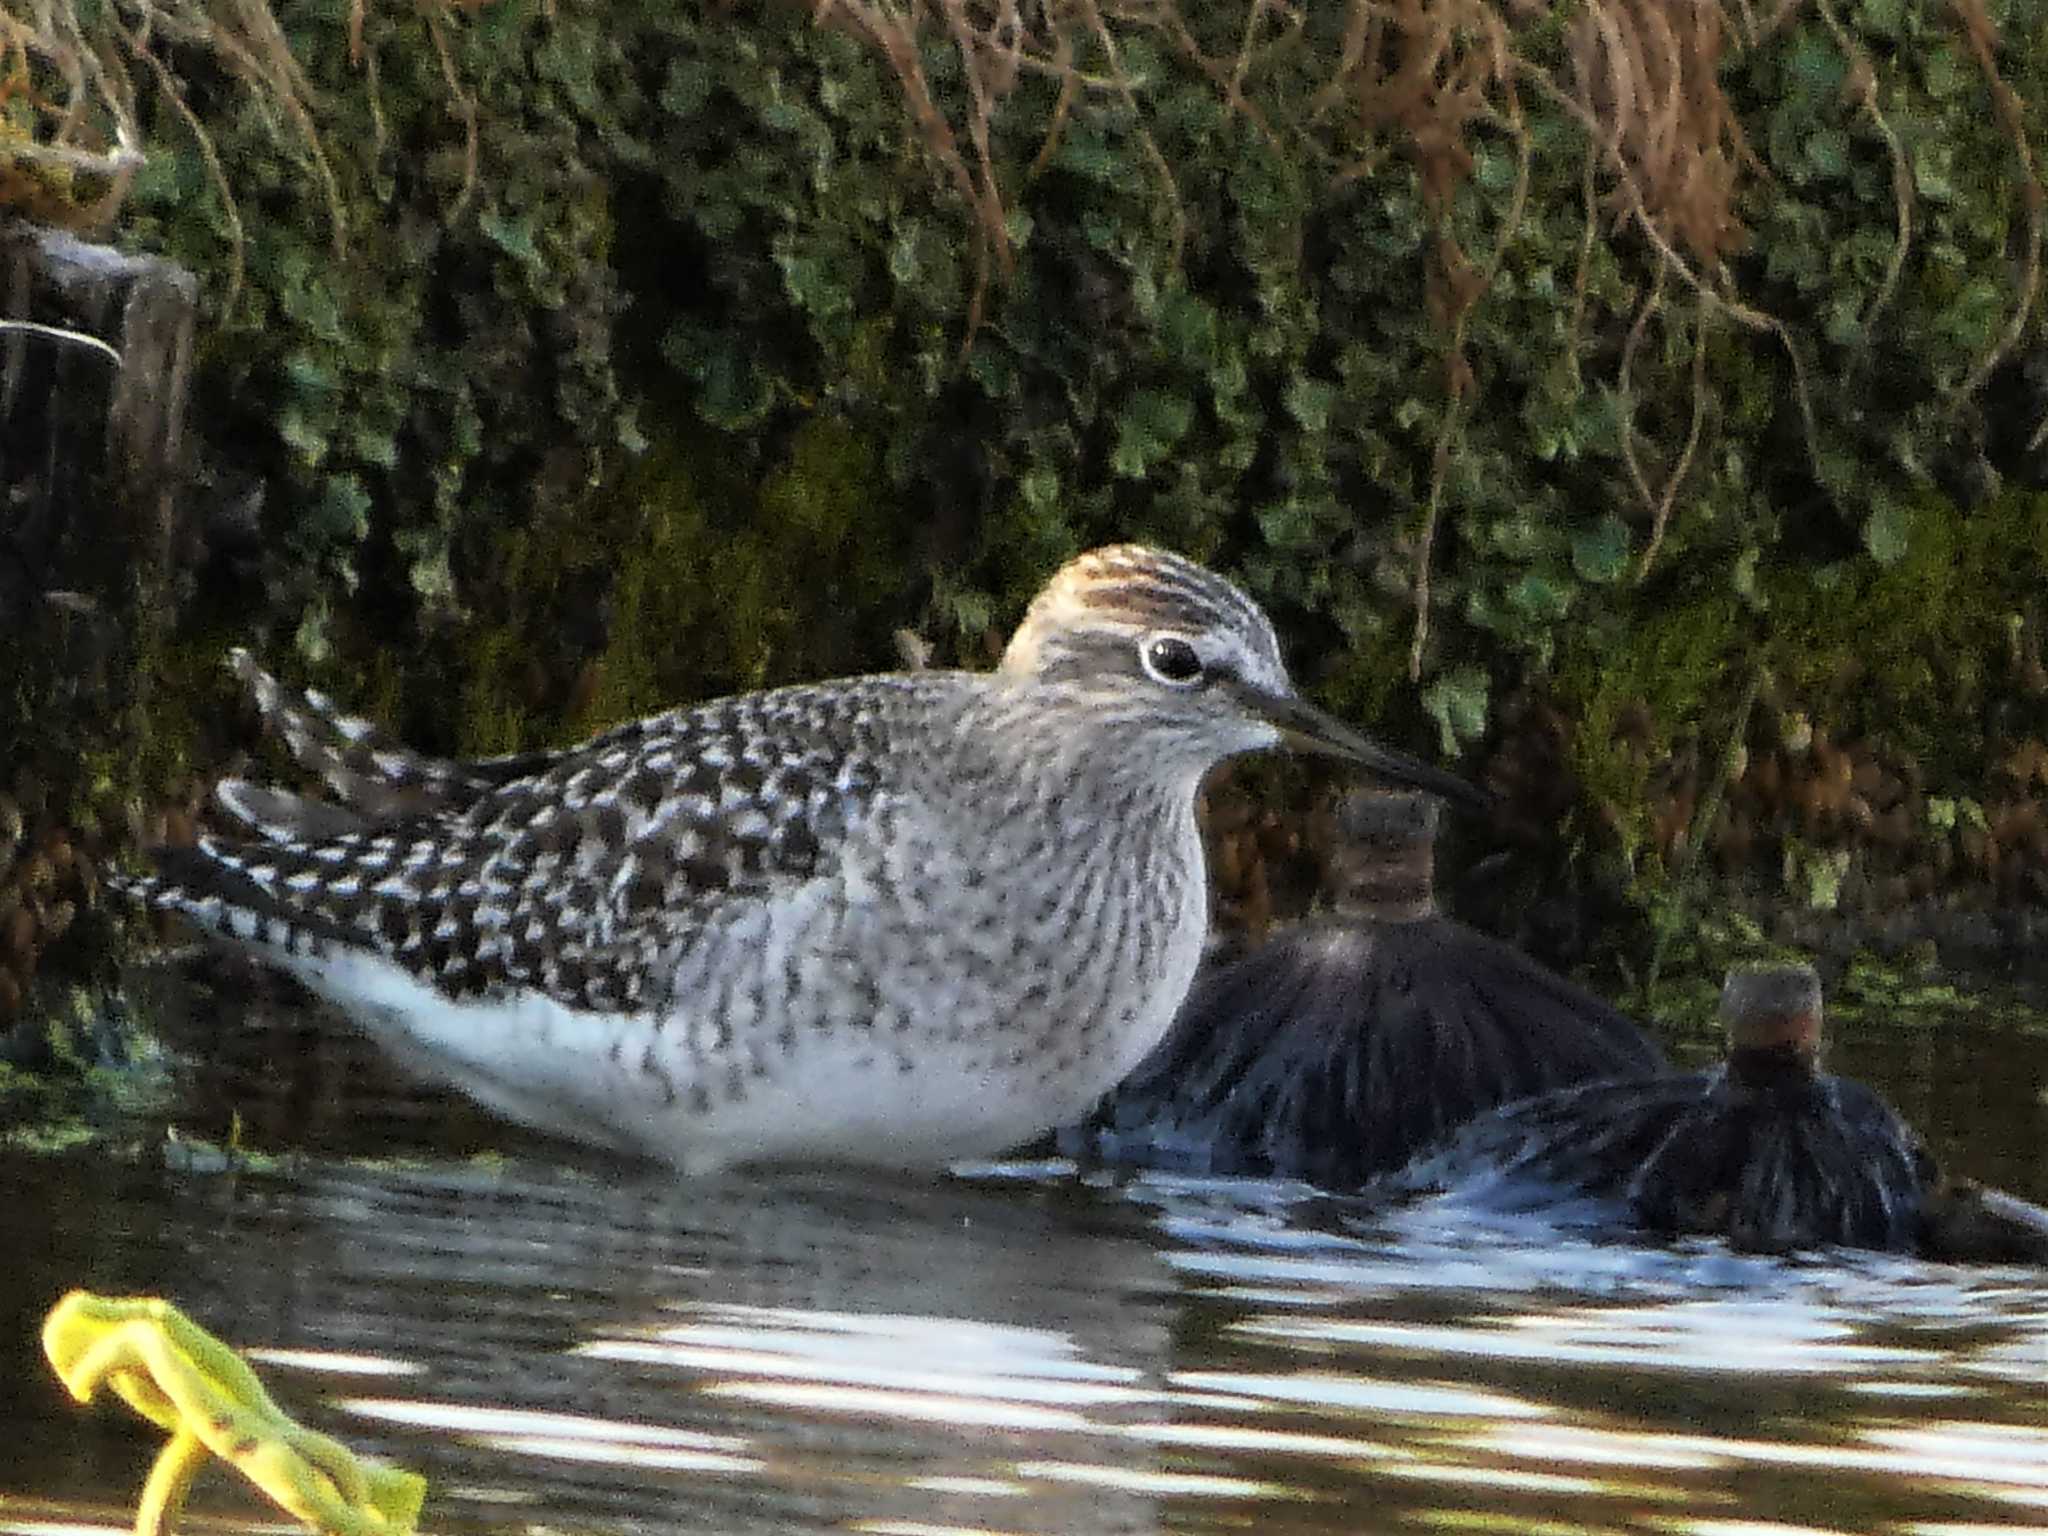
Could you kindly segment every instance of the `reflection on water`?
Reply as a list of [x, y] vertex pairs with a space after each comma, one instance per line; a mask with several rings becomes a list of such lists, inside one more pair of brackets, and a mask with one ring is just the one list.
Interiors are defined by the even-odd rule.
[[[206, 1173], [0, 1153], [10, 1252], [0, 1307], [0, 1536], [77, 1536], [125, 1527], [155, 1434], [115, 1411], [84, 1413], [66, 1402], [35, 1345], [42, 1313], [68, 1287], [163, 1293], [250, 1352], [290, 1413], [430, 1476], [427, 1530], [484, 1534], [850, 1531], [883, 1536], [1268, 1531], [1294, 1536], [1385, 1530], [1720, 1533], [1987, 1533], [2048, 1529], [2048, 1271], [1946, 1267], [1872, 1255], [1742, 1256], [1702, 1241], [1650, 1248], [1481, 1215], [1445, 1199], [1386, 1214], [1286, 1183], [1095, 1179], [1054, 1163], [921, 1181], [818, 1171], [687, 1183], [521, 1141], [503, 1162], [431, 1149], [404, 1166], [350, 1161], [350, 1153], [412, 1146], [435, 1107], [378, 1102], [341, 1115], [253, 1117], [258, 1142], [314, 1149], [278, 1173]], [[1907, 1104], [1949, 1150], [2041, 1197], [2040, 1072], [2005, 1061], [1982, 1092], [2012, 1099], [1989, 1129], [1952, 1063], [1939, 1105]], [[222, 1476], [202, 1483], [196, 1519], [218, 1530], [276, 1531], [276, 1517]], [[1955, 1047], [1913, 1035], [1910, 1054]]]
[[[37, 1536], [120, 1524], [149, 1457], [146, 1436], [111, 1414], [82, 1415], [65, 1403], [32, 1350], [39, 1313], [68, 1285], [165, 1292], [252, 1351], [289, 1410], [431, 1477], [430, 1530], [1001, 1532], [1347, 1531], [1388, 1529], [2008, 1531], [2048, 1522], [2048, 1274], [1869, 1258], [1739, 1259], [1705, 1245], [1654, 1249], [1471, 1223], [1427, 1210], [1378, 1217], [1295, 1186], [1164, 1180], [1111, 1185], [1055, 1168], [987, 1180], [884, 1181], [827, 1172], [680, 1184], [654, 1171], [578, 1170], [527, 1160], [385, 1169], [329, 1160], [288, 1175], [199, 1175], [50, 1160], [0, 1162], [20, 1258], [7, 1289], [9, 1463], [0, 1532]], [[259, 1513], [225, 1478], [202, 1485], [202, 1516], [236, 1524]]]

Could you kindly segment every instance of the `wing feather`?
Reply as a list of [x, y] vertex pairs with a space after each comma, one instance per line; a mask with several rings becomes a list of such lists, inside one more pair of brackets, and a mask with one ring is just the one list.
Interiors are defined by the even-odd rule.
[[494, 784], [447, 774], [432, 780], [436, 811], [343, 810], [232, 780], [222, 798], [260, 836], [247, 840], [203, 839], [196, 849], [160, 855], [156, 879], [126, 882], [134, 895], [258, 947], [319, 955], [330, 944], [382, 953], [452, 998], [531, 987], [571, 1007], [626, 1008], [648, 1005], [665, 966], [717, 917], [833, 871], [854, 827], [889, 797], [880, 765], [893, 717], [927, 685], [915, 679], [883, 678], [732, 698], [633, 723], [567, 751], [535, 759], [536, 770]]

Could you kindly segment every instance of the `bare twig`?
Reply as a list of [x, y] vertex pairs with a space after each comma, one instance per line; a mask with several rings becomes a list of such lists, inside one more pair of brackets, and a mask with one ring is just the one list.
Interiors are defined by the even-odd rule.
[[1584, 223], [1576, 260], [1571, 313], [1565, 340], [1566, 358], [1575, 390], [1583, 388], [1578, 354], [1583, 340], [1591, 261], [1598, 219], [1595, 197], [1595, 171], [1598, 149], [1589, 143], [1582, 176], [1582, 195]]
[[[1431, 593], [1431, 554], [1439, 520], [1453, 442], [1462, 424], [1468, 390], [1453, 388], [1434, 446], [1430, 484], [1424, 522], [1419, 541], [1415, 590], [1416, 623], [1411, 643], [1408, 672], [1411, 683], [1421, 681], [1424, 652], [1428, 640]], [[1461, 319], [1456, 340], [1461, 346], [1463, 327]]]
[[136, 34], [126, 34], [130, 49], [150, 66], [166, 99], [191, 133], [210, 179], [220, 197], [224, 217], [229, 227], [228, 280], [219, 314], [232, 318], [245, 277], [246, 238], [240, 211], [214, 143], [187, 102], [182, 85], [160, 57], [147, 46], [146, 35], [139, 30]]
[[102, 338], [64, 327], [18, 319], [0, 319], [0, 333], [12, 333], [29, 335], [98, 352], [112, 361], [117, 368], [125, 366], [122, 354]]
[[1651, 489], [1635, 448], [1633, 376], [1634, 361], [1650, 322], [1662, 307], [1664, 285], [1672, 264], [1670, 258], [1660, 257], [1650, 290], [1639, 307], [1624, 341], [1617, 372], [1616, 391], [1619, 410], [1621, 450], [1625, 465], [1646, 511], [1654, 517], [1657, 499]]
[[1132, 127], [1159, 181], [1166, 200], [1170, 223], [1171, 258], [1173, 265], [1178, 266], [1185, 243], [1187, 219], [1172, 169], [1146, 124], [1132, 82], [1124, 69], [1119, 50], [1095, 0], [1075, 0], [1081, 15], [1096, 36], [1108, 62], [1110, 73], [1132, 119]]
[[[1001, 228], [1004, 217], [990, 145], [990, 128], [994, 111], [990, 93], [979, 64], [976, 40], [967, 25], [964, 12], [960, 4], [949, 4], [941, 8], [960, 55], [963, 74], [969, 88], [971, 109], [968, 125], [970, 140], [975, 149], [980, 177], [974, 211], [985, 224]], [[1006, 243], [1002, 248], [1007, 258], [1008, 247]]]
[[2036, 170], [2020, 98], [1999, 72], [1996, 58], [1997, 32], [1982, 0], [1950, 0], [1988, 88], [1998, 121], [2011, 140], [2019, 162], [2028, 227], [2026, 253], [2018, 300], [2006, 328], [1980, 357], [1953, 393], [1956, 400], [1967, 400], [1975, 394], [2024, 333], [2040, 283], [2042, 255], [2044, 206], [2048, 199]]
[[1694, 317], [1695, 343], [1691, 372], [1692, 410], [1688, 433], [1656, 508], [1651, 535], [1639, 562], [1635, 581], [1639, 585], [1647, 579], [1666, 534], [1678, 492], [1686, 477], [1702, 436], [1707, 391], [1705, 372], [1707, 346], [1706, 329], [1709, 308], [1701, 302]]
[[1866, 332], [1893, 296], [1904, 269], [1912, 241], [1912, 212], [1916, 194], [1910, 166], [1902, 144], [1878, 104], [1875, 70], [1868, 55], [1843, 25], [1830, 0], [1813, 0], [1817, 10], [1850, 64], [1844, 92], [1857, 100], [1886, 145], [1892, 169], [1897, 234], [1894, 249], [1878, 289], [1858, 322]]
[[[1648, 241], [1671, 265], [1671, 270], [1716, 312], [1726, 315], [1747, 329], [1770, 332], [1780, 340], [1792, 367], [1796, 407], [1800, 413], [1809, 459], [1817, 479], [1822, 481], [1818, 431], [1805, 364], [1788, 327], [1773, 315], [1747, 305], [1710, 286], [1677, 252], [1644, 201], [1642, 191], [1625, 161], [1610, 155], [1617, 173], [1617, 181], [1632, 219]], [[1578, 119], [1597, 142], [1601, 138], [1599, 125], [1591, 112], [1562, 89], [1543, 72], [1523, 63], [1518, 68], [1547, 97]]]
[[467, 210], [477, 186], [480, 166], [480, 135], [476, 103], [461, 83], [446, 36], [437, 0], [428, 0], [420, 7], [450, 98], [450, 110], [464, 126], [465, 140], [462, 187], [445, 220], [451, 226], [459, 223]]
[[[1040, 148], [1027, 174], [1027, 179], [1036, 179], [1051, 162], [1081, 88], [1079, 74], [1070, 70], [1061, 77], [1061, 88]], [[1071, 39], [1063, 29], [1054, 33], [1055, 63], [1070, 66], [1073, 52]]]

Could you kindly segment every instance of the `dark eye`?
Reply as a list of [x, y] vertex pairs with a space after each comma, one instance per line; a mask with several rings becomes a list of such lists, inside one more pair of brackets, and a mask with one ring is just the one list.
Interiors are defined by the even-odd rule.
[[1183, 638], [1171, 635], [1157, 635], [1147, 639], [1141, 646], [1141, 660], [1147, 674], [1157, 681], [1173, 686], [1185, 687], [1199, 681], [1203, 671], [1201, 659], [1193, 645]]

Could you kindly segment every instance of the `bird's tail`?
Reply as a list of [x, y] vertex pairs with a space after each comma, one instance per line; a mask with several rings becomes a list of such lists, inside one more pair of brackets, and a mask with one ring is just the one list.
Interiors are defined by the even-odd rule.
[[354, 816], [297, 796], [236, 780], [224, 781], [218, 792], [224, 809], [269, 837], [326, 837], [374, 821], [457, 810], [482, 793], [529, 771], [545, 759], [531, 754], [463, 762], [416, 753], [374, 722], [341, 712], [333, 700], [317, 689], [289, 689], [259, 666], [247, 649], [229, 651], [227, 667], [247, 688], [265, 724], [279, 736], [300, 766], [321, 778]]
[[243, 848], [204, 836], [194, 846], [152, 849], [155, 870], [140, 876], [109, 868], [102, 876], [108, 888], [150, 910], [175, 914], [211, 934], [289, 955], [319, 955], [332, 943], [361, 944], [361, 937], [320, 915], [288, 906], [241, 867], [246, 860]]

